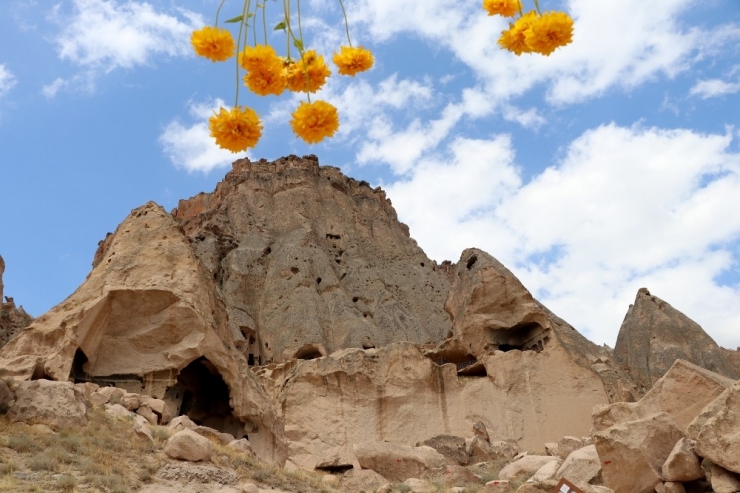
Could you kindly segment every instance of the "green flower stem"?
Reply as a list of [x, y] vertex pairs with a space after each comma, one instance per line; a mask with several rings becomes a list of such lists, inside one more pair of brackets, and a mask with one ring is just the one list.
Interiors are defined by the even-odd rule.
[[221, 9], [223, 6], [225, 2], [225, 0], [221, 0], [221, 2], [218, 8], [217, 7], [215, 22], [214, 27], [217, 27], [218, 25], [218, 20]]
[[[246, 15], [248, 7], [248, 2], [251, 0], [245, 0], [242, 13], [242, 22], [240, 22], [239, 32], [237, 38], [237, 46], [235, 59], [236, 75], [236, 81], [235, 102], [234, 107], [238, 106], [239, 91], [240, 85], [239, 74], [240, 76], [239, 55], [240, 49], [242, 45], [242, 32], [245, 26], [245, 22], [243, 20]], [[245, 34], [245, 40], [246, 38], [246, 32]]]
[[263, 0], [262, 7], [262, 20], [263, 24], [264, 40], [264, 44], [267, 45], [268, 43], [267, 33], [266, 14], [266, 4], [267, 0]]
[[290, 51], [291, 53], [290, 44], [290, 7], [289, 0], [283, 0], [284, 13], [284, 17], [287, 28], [286, 30], [286, 52], [287, 60], [290, 62], [291, 58]]
[[350, 38], [348, 22], [346, 11], [342, 0], [338, 0], [344, 17], [346, 34], [349, 46], [352, 47], [351, 39]]
[[310, 96], [310, 89], [308, 69], [307, 64], [305, 63], [303, 54], [304, 52], [303, 37], [301, 23], [301, 19], [300, 0], [296, 0], [297, 2], [297, 10], [299, 31], [300, 39], [301, 43], [300, 44], [302, 48], [299, 51], [301, 55], [301, 59], [304, 67], [304, 72], [306, 84], [306, 91], [309, 103], [311, 103]]
[[539, 4], [538, 0], [534, 0], [534, 3], [537, 11], [539, 15], [543, 15], [542, 14]]

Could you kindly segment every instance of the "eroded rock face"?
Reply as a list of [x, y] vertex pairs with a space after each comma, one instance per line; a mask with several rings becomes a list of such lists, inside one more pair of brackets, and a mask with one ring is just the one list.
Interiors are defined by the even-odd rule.
[[414, 445], [436, 435], [470, 436], [472, 423], [483, 422], [493, 440], [515, 440], [523, 450], [544, 450], [543, 444], [566, 435], [586, 435], [590, 429], [589, 418], [594, 405], [608, 402], [599, 376], [574, 363], [564, 351], [546, 350], [540, 353], [525, 351], [499, 352], [482, 359], [488, 375], [479, 377], [460, 377], [452, 364], [438, 365], [423, 355], [419, 348], [407, 343], [398, 343], [383, 348], [367, 350], [347, 349], [324, 358], [265, 367], [258, 372], [272, 395], [275, 408], [280, 410], [288, 439], [290, 460], [304, 468], [312, 469], [327, 448], [350, 446], [357, 443], [391, 441]]
[[728, 470], [740, 474], [740, 382], [736, 382], [703, 410], [689, 426], [688, 431], [689, 436], [696, 441], [695, 450], [699, 456], [706, 458]]
[[13, 382], [14, 404], [8, 409], [8, 418], [13, 422], [32, 422], [45, 424], [58, 429], [83, 427], [87, 422], [88, 404], [82, 391], [74, 386], [71, 382], [61, 382], [46, 380]]
[[282, 362], [293, 357], [311, 359], [345, 348], [379, 347], [400, 340], [422, 344], [443, 339], [452, 327], [443, 307], [450, 283], [449, 274], [425, 255], [400, 222], [384, 192], [346, 177], [335, 167], [320, 167], [314, 155], [302, 158], [290, 156], [274, 162], [239, 160], [213, 193], [199, 195], [181, 202], [172, 214], [185, 230], [193, 249], [216, 282], [225, 302], [229, 317], [230, 335], [256, 363]]
[[647, 289], [643, 288], [638, 291], [634, 304], [630, 306], [620, 330], [614, 350], [614, 358], [629, 374], [643, 392], [649, 390], [657, 380], [663, 376], [677, 359], [683, 359], [708, 370], [733, 379], [740, 379], [740, 369], [734, 365], [712, 338], [695, 322], [669, 304], [653, 295]]
[[478, 249], [466, 249], [454, 269], [453, 282], [444, 306], [453, 321], [453, 335], [428, 354], [438, 361], [457, 363], [461, 374], [474, 373], [475, 369], [474, 361], [498, 352], [521, 352], [537, 354], [548, 351], [563, 352], [569, 360], [601, 379], [605, 391], [610, 402], [635, 400], [633, 385], [619, 368], [612, 364], [610, 354], [602, 347], [596, 346], [538, 302], [514, 275], [492, 256]]
[[446, 462], [443, 456], [430, 447], [412, 447], [397, 443], [383, 442], [377, 443], [361, 443], [353, 446], [353, 451], [362, 469], [371, 469], [389, 480], [398, 481], [404, 481], [410, 478], [418, 478], [428, 469], [444, 467]]
[[595, 407], [592, 415], [594, 431], [601, 431], [617, 423], [643, 418], [654, 413], [663, 412], [669, 413], [684, 431], [706, 406], [711, 403], [728, 388], [733, 385], [734, 381], [683, 360], [677, 360], [666, 374], [656, 382], [652, 389], [636, 403], [624, 402]]
[[[0, 351], [0, 366], [6, 374], [21, 379], [41, 378], [112, 383], [129, 391], [169, 400], [175, 409], [173, 414], [186, 413], [200, 424], [217, 427], [207, 419], [217, 411], [184, 400], [185, 392], [201, 392], [206, 401], [214, 397], [209, 393], [220, 382], [222, 393], [220, 404], [231, 410], [219, 415], [223, 426], [227, 414], [243, 433], [248, 433], [256, 453], [264, 459], [281, 463], [285, 455], [282, 427], [265, 393], [248, 368], [246, 357], [234, 347], [228, 333], [226, 308], [219, 299], [213, 278], [201, 265], [179, 225], [158, 205], [149, 203], [132, 211], [109, 239], [107, 250], [101, 254], [98, 264], [85, 281], [71, 296], [35, 321]], [[165, 409], [158, 408], [160, 417], [166, 414]]]
[[618, 493], [651, 493], [655, 491], [655, 487], [662, 482], [662, 467], [678, 441], [684, 438], [684, 434], [672, 417], [666, 413], [658, 413], [641, 419], [616, 424], [605, 430], [594, 434], [595, 447], [602, 464], [602, 475], [604, 484]]
[[11, 297], [4, 298], [4, 291], [3, 276], [5, 268], [5, 262], [0, 255], [0, 348], [2, 348], [7, 342], [13, 338], [34, 319], [24, 311], [23, 306], [17, 306]]

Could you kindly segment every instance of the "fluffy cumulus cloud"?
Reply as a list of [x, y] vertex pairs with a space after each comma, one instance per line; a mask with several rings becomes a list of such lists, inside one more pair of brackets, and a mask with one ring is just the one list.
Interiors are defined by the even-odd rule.
[[129, 68], [152, 63], [155, 58], [161, 56], [185, 56], [190, 54], [189, 37], [193, 29], [202, 25], [203, 21], [200, 15], [183, 9], [170, 13], [157, 10], [148, 2], [108, 0], [74, 0], [72, 13], [64, 13], [59, 5], [53, 10], [52, 17], [61, 27], [60, 31], [54, 38], [59, 57], [76, 65], [87, 71], [85, 77], [78, 77], [69, 81], [58, 79], [43, 88], [46, 96], [52, 96], [63, 86], [85, 82], [89, 85], [91, 77], [120, 68]]
[[189, 113], [195, 122], [189, 125], [184, 124], [179, 120], [173, 120], [165, 128], [158, 139], [165, 153], [175, 166], [191, 172], [208, 172], [216, 168], [230, 166], [236, 156], [228, 151], [218, 147], [210, 136], [207, 119], [214, 114], [216, 110], [225, 105], [224, 101], [218, 99], [207, 103], [189, 103]]
[[6, 94], [15, 86], [17, 82], [16, 78], [10, 70], [6, 68], [5, 64], [0, 64], [0, 98]]
[[731, 151], [732, 135], [707, 135], [691, 131], [635, 127], [627, 128], [610, 124], [589, 130], [568, 145], [561, 161], [523, 184], [510, 140], [500, 136], [485, 140], [455, 139], [438, 159], [420, 159], [407, 179], [393, 183], [387, 188], [401, 219], [409, 224], [412, 234], [433, 258], [456, 260], [463, 248], [477, 246], [491, 253], [517, 273], [528, 288], [548, 306], [596, 341], [613, 344], [624, 313], [640, 287], [645, 286], [708, 328], [724, 345], [739, 345], [740, 316], [734, 308], [740, 304], [740, 286], [721, 283], [723, 273], [737, 266], [740, 217], [730, 212], [740, 209], [740, 155]]

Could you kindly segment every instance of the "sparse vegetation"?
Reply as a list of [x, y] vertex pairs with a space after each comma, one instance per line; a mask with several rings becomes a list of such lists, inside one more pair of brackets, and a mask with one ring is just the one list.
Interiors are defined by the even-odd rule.
[[[88, 427], [78, 430], [62, 430], [52, 433], [42, 427], [35, 427], [22, 423], [10, 423], [7, 417], [0, 415], [0, 492], [14, 492], [23, 493], [56, 491], [69, 492], [86, 491], [106, 493], [131, 493], [139, 490], [144, 484], [157, 482], [157, 470], [171, 461], [163, 452], [164, 443], [174, 432], [167, 427], [157, 426], [151, 427], [153, 442], [132, 432], [133, 421], [109, 416], [101, 408], [90, 411]], [[333, 493], [337, 491], [322, 481], [322, 474], [300, 470], [290, 471], [264, 463], [253, 457], [214, 441], [214, 450], [210, 462], [217, 467], [231, 471], [242, 480], [286, 491], [308, 493]], [[498, 478], [498, 472], [505, 465], [504, 461], [474, 470], [485, 481]], [[401, 482], [393, 484], [394, 492], [407, 493], [412, 488]], [[482, 491], [484, 484], [467, 484], [465, 490], [471, 493]], [[450, 488], [438, 483], [432, 483], [436, 493], [449, 493]]]

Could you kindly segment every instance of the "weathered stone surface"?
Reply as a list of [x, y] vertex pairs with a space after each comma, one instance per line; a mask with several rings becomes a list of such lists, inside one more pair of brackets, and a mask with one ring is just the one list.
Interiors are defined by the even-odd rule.
[[627, 371], [643, 393], [647, 392], [659, 378], [665, 374], [677, 359], [683, 359], [721, 375], [734, 379], [740, 378], [740, 371], [724, 354], [712, 338], [696, 323], [664, 301], [654, 296], [644, 287], [638, 291], [634, 304], [630, 306], [620, 330], [613, 354], [614, 360]]
[[532, 477], [527, 481], [540, 482], [554, 479], [563, 462], [562, 459], [555, 457], [556, 460], [547, 463], [538, 469]]
[[405, 479], [404, 484], [410, 488], [410, 493], [435, 493], [436, 489], [428, 482], [424, 480], [416, 478], [410, 478], [406, 480]]
[[446, 460], [443, 456], [430, 447], [412, 447], [396, 443], [382, 442], [362, 443], [353, 446], [353, 452], [362, 468], [372, 469], [387, 479], [394, 481], [404, 481], [409, 478], [418, 477], [428, 469], [446, 466]]
[[506, 480], [494, 480], [486, 483], [482, 491], [485, 493], [514, 493], [514, 489], [510, 481]]
[[[500, 439], [514, 440], [522, 448], [544, 452], [543, 444], [566, 435], [584, 435], [590, 431], [589, 421], [594, 405], [608, 401], [602, 380], [592, 371], [579, 365], [563, 350], [497, 352], [482, 359], [488, 374], [477, 378], [459, 378], [455, 366], [448, 364], [438, 365], [409, 343], [397, 343], [381, 348], [365, 350], [349, 349], [336, 352], [324, 358], [268, 366], [257, 370], [285, 424], [286, 436], [290, 442], [290, 460], [301, 467], [312, 470], [324, 450], [333, 447], [388, 440], [413, 445], [436, 435], [466, 436], [470, 434], [471, 418], [484, 422], [490, 435]], [[490, 460], [487, 456], [474, 456], [473, 461]], [[510, 444], [505, 449], [517, 449]]]
[[555, 456], [559, 456], [558, 453], [558, 443], [556, 442], [548, 442], [546, 443], [545, 444], [545, 450], [547, 455]]
[[688, 434], [696, 443], [695, 449], [697, 454], [735, 473], [740, 473], [740, 381], [738, 381], [707, 406], [688, 427]]
[[14, 396], [7, 385], [3, 380], [0, 380], [0, 414], [5, 414], [10, 407], [14, 399]]
[[447, 465], [446, 467], [429, 469], [420, 477], [433, 483], [437, 483], [442, 484], [448, 487], [461, 486], [467, 484], [476, 484], [481, 482], [481, 478], [467, 468], [457, 465]]
[[536, 473], [541, 467], [550, 462], [557, 461], [557, 458], [550, 456], [527, 455], [505, 466], [499, 473], [499, 478], [505, 480], [512, 480], [516, 479], [522, 481], [528, 479]]
[[561, 438], [558, 442], [557, 450], [559, 450], [557, 454], [561, 459], [565, 460], [572, 452], [581, 448], [584, 446], [583, 440], [577, 437], [570, 436], [566, 436]]
[[687, 493], [682, 483], [678, 482], [666, 482], [664, 483], [659, 483], [655, 488], [656, 493]]
[[557, 482], [553, 480], [548, 480], [546, 481], [527, 483], [524, 484], [516, 490], [516, 493], [552, 493], [557, 484]]
[[139, 408], [142, 404], [142, 396], [138, 394], [134, 393], [126, 392], [120, 399], [119, 403], [127, 409], [133, 411]]
[[172, 419], [166, 426], [177, 431], [184, 429], [189, 429], [193, 431], [199, 426], [191, 420], [187, 415], [183, 415]]
[[29, 381], [13, 382], [12, 389], [15, 399], [7, 414], [11, 422], [35, 422], [42, 423], [55, 428], [72, 428], [87, 425], [88, 404], [83, 393], [70, 382], [59, 382], [48, 380]]
[[652, 493], [656, 485], [661, 482], [662, 467], [677, 442], [685, 435], [672, 417], [666, 413], [659, 413], [641, 419], [617, 424], [593, 435], [596, 449], [601, 460], [604, 486], [614, 489], [616, 493]]
[[668, 372], [656, 382], [652, 389], [636, 403], [627, 402], [598, 406], [594, 409], [592, 417], [594, 431], [601, 431], [617, 423], [639, 419], [658, 412], [665, 412], [671, 415], [683, 430], [701, 413], [705, 406], [713, 401], [735, 382], [730, 379], [722, 376], [683, 360], [676, 360]]
[[109, 386], [105, 386], [97, 389], [98, 390], [93, 391], [89, 398], [92, 405], [96, 406], [106, 404], [106, 403], [119, 404], [121, 399], [125, 395], [125, 390], [115, 387]]
[[560, 479], [564, 478], [574, 483], [590, 483], [597, 479], [601, 471], [601, 462], [598, 454], [595, 445], [591, 445], [571, 452], [556, 473], [555, 479]]
[[227, 433], [220, 432], [212, 428], [204, 426], [197, 426], [193, 431], [205, 437], [221, 443], [223, 445], [227, 445], [234, 441], [235, 441], [235, 437]]
[[[596, 346], [534, 299], [531, 294], [512, 273], [492, 256], [478, 249], [466, 249], [455, 267], [455, 274], [445, 306], [453, 321], [453, 337], [438, 347], [432, 354], [436, 357], [463, 364], [472, 357], [479, 359], [496, 351], [510, 352], [517, 350], [536, 353], [547, 352], [562, 352], [567, 359], [598, 376], [610, 402], [634, 399], [632, 384], [617, 366], [610, 365], [609, 353], [603, 348]], [[599, 360], [598, 366], [591, 363]]]
[[704, 477], [699, 458], [694, 451], [694, 444], [688, 439], [684, 438], [677, 442], [662, 468], [662, 475], [665, 480], [672, 482], [689, 482]]
[[[128, 410], [120, 404], [103, 404], [106, 413], [112, 416], [119, 418], [129, 419], [133, 418], [137, 415]], [[145, 417], [141, 416], [143, 420], [144, 419], [151, 424]]]
[[321, 354], [320, 346], [327, 354], [343, 348], [379, 347], [400, 340], [421, 343], [443, 339], [452, 327], [448, 316], [443, 309], [450, 283], [449, 274], [430, 260], [409, 236], [408, 228], [398, 221], [396, 212], [382, 190], [370, 188], [345, 176], [336, 168], [319, 166], [315, 156], [300, 158], [290, 156], [273, 162], [238, 160], [213, 193], [201, 194], [179, 203], [173, 214], [191, 240], [193, 249], [219, 285], [229, 314], [230, 334], [244, 347], [244, 351], [263, 363], [284, 361], [293, 357], [312, 358]]
[[147, 405], [141, 405], [136, 411], [136, 413], [142, 416], [152, 425], [158, 425], [158, 417]]
[[250, 443], [247, 439], [241, 439], [237, 440], [234, 440], [227, 445], [228, 448], [235, 450], [247, 455], [253, 456], [255, 455]]
[[133, 375], [126, 390], [161, 398], [171, 388], [187, 384], [177, 380], [189, 364], [206, 365], [213, 378], [224, 382], [233, 411], [233, 420], [250, 428], [250, 439], [256, 452], [262, 459], [283, 464], [286, 450], [282, 426], [268, 397], [248, 368], [248, 362], [243, 352], [237, 349], [229, 332], [227, 309], [220, 299], [214, 276], [203, 267], [178, 223], [157, 204], [149, 203], [134, 210], [108, 239], [99, 254], [97, 264], [82, 285], [67, 299], [36, 320], [0, 351], [0, 368], [15, 378], [48, 377], [56, 380], [79, 379], [87, 381], [122, 375]]
[[735, 493], [740, 492], [740, 476], [723, 468], [717, 464], [713, 464], [711, 472], [711, 483], [714, 493]]
[[260, 493], [258, 488], [256, 484], [252, 483], [246, 483], [242, 485], [241, 490], [242, 493]]
[[[464, 466], [468, 464], [469, 459], [468, 452], [466, 452], [466, 441], [464, 438], [450, 435], [438, 435], [418, 443], [417, 446], [425, 445], [434, 449], [441, 454], [447, 459], [447, 463], [451, 464]], [[487, 440], [485, 443], [488, 444]]]
[[213, 446], [210, 440], [190, 430], [185, 429], [178, 432], [171, 436], [165, 443], [164, 452], [171, 458], [191, 461], [195, 462], [209, 459], [213, 450]]
[[9, 297], [4, 298], [4, 291], [3, 276], [5, 268], [5, 263], [1, 255], [0, 258], [0, 348], [22, 331], [24, 327], [31, 323], [33, 318], [25, 312], [22, 306], [17, 307], [13, 299]]
[[477, 421], [473, 426], [474, 436], [479, 438], [490, 443], [490, 438], [485, 425], [483, 422]]
[[362, 491], [370, 492], [374, 492], [380, 487], [388, 482], [388, 480], [373, 470], [367, 469], [351, 469], [340, 478], [339, 491], [343, 493], [354, 493]]

